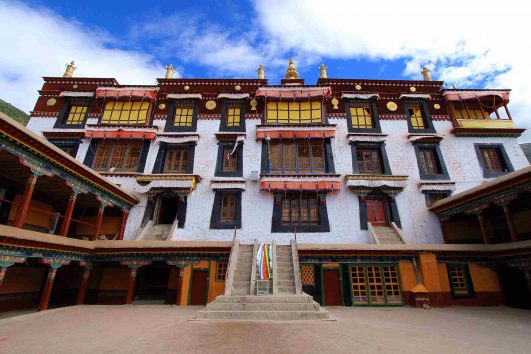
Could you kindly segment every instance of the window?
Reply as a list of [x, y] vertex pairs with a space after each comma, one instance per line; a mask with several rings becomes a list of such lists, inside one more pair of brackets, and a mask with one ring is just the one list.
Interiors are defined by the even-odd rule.
[[371, 129], [375, 127], [372, 115], [371, 103], [367, 102], [368, 103], [354, 103], [350, 105], [349, 109], [351, 118], [351, 122], [352, 128], [357, 129]]
[[283, 140], [279, 141], [271, 141], [269, 148], [269, 173], [293, 173], [302, 174], [323, 173], [327, 172], [325, 157], [325, 147], [323, 141], [301, 140]]
[[107, 140], [105, 141], [100, 141], [97, 146], [92, 166], [96, 170], [108, 170], [111, 168], [121, 171], [136, 171], [139, 164], [142, 147], [142, 141], [140, 140], [133, 141], [123, 140]]
[[415, 130], [419, 130], [426, 129], [425, 119], [424, 118], [422, 110], [422, 107], [420, 103], [409, 103], [408, 106], [408, 111], [412, 128]]
[[295, 193], [293, 194], [287, 194], [282, 201], [282, 216], [281, 221], [282, 225], [319, 225], [319, 209], [318, 196], [301, 193]]
[[223, 156], [222, 171], [225, 172], [233, 172], [237, 171], [237, 155], [235, 151], [233, 152], [234, 148], [230, 146], [224, 146], [223, 149]]
[[229, 103], [231, 104], [227, 104], [226, 121], [226, 126], [229, 127], [239, 127], [241, 122], [240, 123], [241, 115], [241, 105], [238, 103]]
[[88, 106], [84, 105], [72, 105], [70, 108], [68, 115], [65, 121], [65, 124], [70, 125], [78, 125], [83, 124], [86, 114]]
[[397, 266], [391, 265], [370, 265], [364, 266], [362, 265], [350, 266], [350, 271], [352, 286], [352, 301], [353, 305], [401, 305], [403, 302], [400, 286], [399, 275]]
[[493, 108], [488, 109], [486, 106], [477, 101], [466, 102], [462, 101], [456, 101], [452, 102], [454, 109], [455, 114], [455, 118], [460, 119], [489, 119], [492, 112], [494, 112]]
[[415, 154], [416, 154], [420, 178], [430, 180], [447, 180], [450, 178], [447, 170], [440, 150], [438, 144], [414, 143]]
[[448, 275], [453, 297], [457, 298], [462, 297], [470, 297], [474, 296], [474, 292], [467, 265], [452, 265], [448, 264], [447, 267]]
[[150, 106], [150, 102], [146, 101], [112, 101], [106, 103], [103, 114], [103, 117], [101, 121], [102, 124], [117, 124], [132, 125], [147, 124], [148, 112]]
[[448, 197], [451, 195], [451, 191], [425, 191], [425, 198], [427, 207], [431, 207], [434, 203], [438, 201]]
[[217, 262], [216, 267], [216, 281], [225, 281], [228, 267], [228, 263], [226, 262]]
[[266, 111], [266, 122], [269, 124], [298, 124], [319, 123], [323, 122], [322, 102], [314, 101], [305, 102], [267, 102]]
[[357, 149], [356, 148], [357, 160], [360, 174], [369, 174], [373, 175], [382, 174], [382, 164], [380, 158], [380, 153], [378, 147], [361, 147]]
[[315, 284], [315, 268], [313, 264], [302, 264], [300, 265], [301, 277], [301, 283], [304, 287], [304, 285], [309, 286], [314, 286]]
[[241, 191], [237, 190], [221, 190], [216, 192], [212, 211], [210, 229], [228, 229], [241, 228]]
[[232, 177], [241, 177], [243, 174], [243, 142], [236, 142], [219, 142], [217, 161], [216, 165], [215, 176]]
[[430, 147], [419, 147], [420, 164], [422, 168], [422, 172], [426, 175], [436, 175], [440, 172], [438, 166], [436, 154], [434, 149]]
[[81, 128], [85, 123], [89, 109], [91, 101], [90, 99], [73, 97], [67, 97], [66, 102], [62, 109], [58, 119], [57, 120], [54, 125], [54, 128]]
[[176, 105], [174, 118], [173, 123], [173, 127], [192, 127], [193, 123], [194, 110], [195, 106], [193, 103], [177, 103]]
[[479, 161], [481, 166], [483, 170], [484, 177], [496, 177], [509, 172], [513, 171], [513, 169], [502, 145], [476, 145], [476, 149], [478, 156]]
[[62, 140], [56, 139], [49, 139], [49, 142], [53, 144], [68, 154], [73, 157], [76, 157], [79, 145], [81, 141], [76, 139], [66, 139]]
[[188, 167], [189, 151], [185, 149], [169, 149], [166, 153], [165, 161], [164, 166], [164, 170], [163, 168], [164, 173], [187, 173]]

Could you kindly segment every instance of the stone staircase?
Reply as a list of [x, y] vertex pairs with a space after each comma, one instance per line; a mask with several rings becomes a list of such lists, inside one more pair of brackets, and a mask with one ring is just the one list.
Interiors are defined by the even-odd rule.
[[273, 268], [272, 294], [259, 296], [255, 295], [254, 285], [256, 277], [256, 268], [253, 263], [258, 244], [255, 240], [255, 245], [241, 245], [235, 239], [230, 258], [226, 282], [226, 294], [219, 296], [204, 309], [197, 313], [194, 319], [203, 320], [266, 320], [283, 321], [306, 320], [329, 320], [329, 313], [313, 300], [313, 298], [300, 290], [300, 273], [298, 269], [298, 256], [296, 250], [296, 243], [292, 240], [292, 245], [278, 246], [274, 243], [272, 244]]
[[373, 227], [378, 244], [404, 244], [402, 237], [398, 233], [393, 227], [385, 226], [373, 226]]
[[157, 225], [152, 225], [142, 237], [141, 240], [167, 240], [169, 234], [172, 227], [172, 225], [170, 224], [155, 224]]

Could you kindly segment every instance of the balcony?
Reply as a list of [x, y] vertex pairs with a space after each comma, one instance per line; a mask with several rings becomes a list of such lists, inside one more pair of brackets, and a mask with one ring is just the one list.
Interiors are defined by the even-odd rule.
[[396, 175], [382, 175], [357, 174], [355, 175], [346, 175], [345, 178], [346, 186], [355, 193], [363, 197], [374, 191], [380, 191], [392, 197], [397, 195], [407, 186], [408, 182], [407, 183], [408, 176]]

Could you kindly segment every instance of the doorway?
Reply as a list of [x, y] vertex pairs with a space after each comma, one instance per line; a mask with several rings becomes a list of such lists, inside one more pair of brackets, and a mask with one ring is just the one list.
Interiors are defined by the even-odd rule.
[[531, 291], [524, 271], [520, 270], [520, 269], [503, 265], [500, 270], [500, 283], [502, 290], [502, 294], [506, 305], [512, 307], [527, 309], [531, 309]]
[[191, 279], [189, 305], [207, 305], [208, 278], [208, 269], [192, 269], [192, 274]]
[[167, 224], [171, 225], [175, 220], [177, 216], [179, 207], [179, 196], [162, 196], [159, 200], [158, 215], [157, 213], [156, 224]]
[[341, 280], [340, 269], [338, 268], [323, 268], [322, 270], [323, 305], [326, 306], [342, 306], [342, 301]]
[[384, 199], [379, 198], [377, 199], [366, 199], [365, 202], [367, 213], [368, 222], [370, 222], [374, 226], [387, 226], [388, 224], [386, 209], [386, 204]]

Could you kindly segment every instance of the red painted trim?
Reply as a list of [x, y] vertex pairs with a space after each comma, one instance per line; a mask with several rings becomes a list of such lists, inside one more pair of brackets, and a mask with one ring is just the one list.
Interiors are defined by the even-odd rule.
[[77, 198], [77, 194], [73, 192], [72, 192], [70, 196], [65, 214], [65, 217], [61, 226], [60, 232], [59, 235], [62, 236], [66, 237], [68, 234], [69, 229], [75, 204], [75, 202]]

